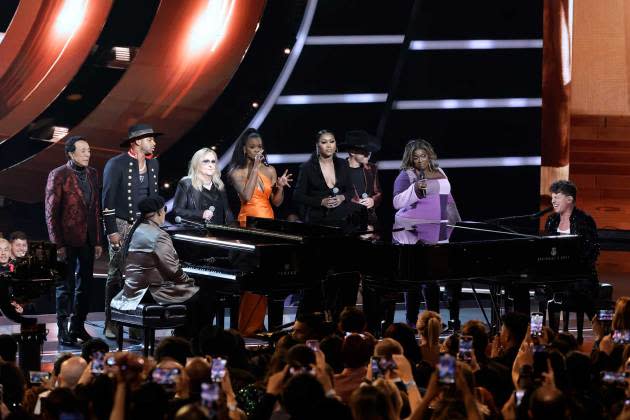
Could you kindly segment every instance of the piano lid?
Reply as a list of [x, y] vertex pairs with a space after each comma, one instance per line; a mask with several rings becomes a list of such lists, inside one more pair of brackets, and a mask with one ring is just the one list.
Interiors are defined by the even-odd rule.
[[[516, 231], [512, 229], [502, 226], [488, 223], [469, 221], [463, 221], [453, 225], [445, 221], [421, 221], [413, 220], [405, 221], [398, 218], [392, 229], [392, 243], [402, 245], [417, 244], [434, 245], [432, 244], [452, 243], [475, 242], [507, 240], [540, 238], [540, 235], [533, 235]], [[573, 237], [576, 235], [561, 235], [564, 237]]]

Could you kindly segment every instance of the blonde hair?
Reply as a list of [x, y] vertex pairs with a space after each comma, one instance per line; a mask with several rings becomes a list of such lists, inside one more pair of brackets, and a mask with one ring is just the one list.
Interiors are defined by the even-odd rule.
[[417, 320], [417, 329], [421, 337], [425, 339], [428, 345], [431, 347], [439, 345], [439, 337], [442, 327], [441, 323], [442, 323], [440, 315], [433, 311], [424, 311]]
[[429, 160], [428, 166], [430, 171], [435, 171], [439, 166], [437, 160], [437, 156], [432, 146], [428, 141], [421, 139], [415, 139], [409, 141], [406, 145], [404, 151], [401, 164], [401, 170], [414, 169], [413, 158], [416, 150], [424, 150]]
[[192, 185], [197, 190], [201, 191], [203, 187], [201, 179], [198, 174], [202, 159], [207, 154], [211, 154], [216, 161], [215, 172], [212, 178], [212, 184], [219, 190], [224, 190], [224, 184], [221, 178], [221, 168], [219, 167], [219, 163], [217, 155], [214, 150], [207, 148], [203, 148], [194, 153], [189, 165], [188, 177], [191, 179]]

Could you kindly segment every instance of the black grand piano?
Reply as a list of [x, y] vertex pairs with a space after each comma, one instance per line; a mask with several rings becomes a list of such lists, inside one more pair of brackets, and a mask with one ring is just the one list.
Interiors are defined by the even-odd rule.
[[[348, 268], [340, 257], [344, 255], [341, 251], [352, 244], [356, 238], [345, 234], [340, 228], [250, 217], [245, 227], [208, 224], [203, 228], [187, 226], [178, 226], [166, 229], [171, 235], [185, 272], [204, 286], [213, 288], [220, 295], [218, 325], [223, 326], [223, 318], [220, 314], [224, 305], [229, 305], [233, 314], [238, 312], [238, 297], [243, 290], [268, 296], [268, 314], [270, 329], [282, 326], [283, 302], [289, 294], [319, 286], [321, 279], [331, 272], [344, 270]], [[237, 317], [231, 316], [231, 327], [237, 328]]]
[[249, 218], [246, 227], [209, 225], [204, 229], [185, 227], [178, 227], [170, 230], [185, 271], [192, 277], [212, 282], [217, 289], [235, 295], [244, 290], [266, 295], [278, 304], [269, 313], [271, 327], [280, 325], [282, 313], [281, 301], [290, 293], [316, 286], [330, 272], [361, 271], [364, 276], [364, 285], [385, 291], [407, 291], [423, 282], [437, 282], [442, 284], [454, 281], [471, 283], [488, 285], [491, 289], [492, 313], [488, 323], [495, 326], [498, 321], [501, 291], [516, 282], [533, 286], [550, 284], [563, 285], [589, 274], [590, 267], [584, 259], [584, 243], [582, 238], [570, 235], [558, 236], [542, 236], [525, 234], [495, 225], [470, 222], [453, 225], [434, 223], [394, 226], [392, 230], [372, 235], [365, 232], [349, 233], [337, 228], [276, 220]]

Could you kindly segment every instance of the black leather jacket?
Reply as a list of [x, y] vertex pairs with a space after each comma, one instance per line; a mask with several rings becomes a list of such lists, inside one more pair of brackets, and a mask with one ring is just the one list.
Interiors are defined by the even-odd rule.
[[[585, 244], [584, 252], [585, 252], [584, 258], [594, 267], [599, 254], [600, 247], [598, 238], [597, 229], [594, 219], [585, 212], [577, 208], [574, 208], [570, 217], [570, 233], [574, 235], [578, 235], [584, 238]], [[557, 229], [560, 223], [560, 215], [556, 213], [552, 213], [548, 218], [545, 225], [545, 233], [549, 235], [558, 235]]]
[[[202, 197], [202, 192], [193, 187], [191, 178], [183, 177], [178, 184], [174, 198], [173, 207], [173, 217], [180, 216], [183, 218], [201, 221], [203, 213], [210, 206], [203, 206], [202, 202], [206, 202], [210, 201], [206, 197]], [[215, 208], [214, 215], [210, 222], [217, 224], [226, 224], [233, 221], [234, 218], [229, 206], [225, 190], [220, 191], [215, 188], [210, 193], [215, 200], [211, 203]]]

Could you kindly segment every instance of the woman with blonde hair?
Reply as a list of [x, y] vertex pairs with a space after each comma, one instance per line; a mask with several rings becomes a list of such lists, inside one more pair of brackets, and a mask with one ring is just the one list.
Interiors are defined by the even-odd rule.
[[217, 224], [225, 224], [234, 220], [229, 207], [224, 185], [221, 179], [221, 174], [216, 153], [211, 148], [202, 148], [195, 153], [190, 162], [188, 175], [179, 181], [174, 199], [173, 210], [174, 216]]
[[422, 356], [422, 359], [434, 367], [438, 363], [440, 351], [439, 337], [442, 330], [442, 321], [440, 316], [438, 313], [431, 311], [424, 311], [417, 320], [417, 328], [420, 339], [420, 348]]

